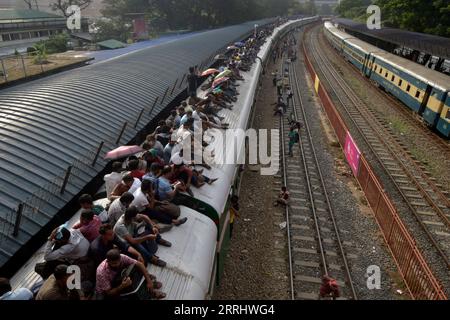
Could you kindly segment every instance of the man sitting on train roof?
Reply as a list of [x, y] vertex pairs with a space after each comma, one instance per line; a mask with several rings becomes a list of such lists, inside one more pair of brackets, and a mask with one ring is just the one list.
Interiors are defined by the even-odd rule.
[[139, 214], [137, 209], [135, 206], [131, 206], [126, 210], [125, 214], [120, 217], [114, 227], [114, 231], [120, 239], [124, 240], [136, 249], [144, 258], [146, 262], [162, 267], [166, 267], [166, 262], [160, 259], [155, 254], [158, 248], [158, 244], [168, 247], [172, 246], [169, 241], [162, 239], [158, 227], [150, 218], [145, 215]]
[[102, 222], [98, 216], [93, 213], [95, 212], [89, 211], [82, 211], [80, 217], [80, 221], [71, 228], [78, 229], [87, 240], [91, 242], [99, 236], [99, 229], [102, 223]]
[[33, 298], [33, 294], [29, 289], [25, 288], [20, 288], [13, 290], [10, 284], [10, 281], [6, 278], [0, 278], [0, 301], [21, 300], [32, 300]]
[[180, 208], [176, 205], [167, 201], [160, 201], [156, 200], [154, 195], [152, 186], [152, 182], [148, 180], [144, 180], [141, 185], [141, 188], [134, 192], [134, 199], [131, 205], [136, 207], [139, 213], [146, 215], [152, 220], [156, 220], [161, 223], [169, 225], [179, 226], [183, 224], [187, 221], [187, 217], [181, 218], [183, 219], [178, 219], [180, 215]]
[[107, 252], [106, 259], [98, 266], [96, 274], [96, 299], [119, 299], [121, 293], [127, 293], [134, 289], [133, 287], [132, 274], [134, 270], [130, 271], [130, 275], [122, 276], [123, 271], [129, 271], [131, 266], [144, 277], [146, 281], [146, 286], [151, 298], [162, 299], [166, 297], [166, 294], [158, 290], [162, 287], [161, 283], [157, 281], [155, 276], [149, 274], [144, 264], [120, 253], [118, 249], [113, 249]]
[[158, 152], [156, 149], [152, 148], [153, 149], [150, 149], [143, 154], [142, 157], [146, 162], [146, 167], [149, 168], [153, 163], [157, 163], [160, 165], [164, 165], [164, 162], [158, 154]]
[[68, 265], [64, 264], [60, 264], [56, 266], [56, 267], [52, 275], [44, 282], [36, 296], [36, 300], [80, 300], [80, 293], [75, 289], [69, 290], [67, 284], [70, 274], [68, 271]]
[[78, 230], [68, 230], [65, 226], [61, 226], [54, 229], [47, 241], [44, 252], [44, 258], [45, 262], [36, 264], [35, 271], [45, 279], [52, 274], [56, 266], [62, 263], [74, 264], [80, 266], [82, 269], [82, 275], [85, 280], [89, 279], [90, 264], [88, 259], [86, 259], [90, 244], [88, 240], [83, 237], [82, 233]]
[[114, 233], [113, 226], [110, 224], [103, 224], [99, 230], [99, 236], [91, 243], [89, 251], [89, 256], [94, 262], [96, 268], [106, 257], [107, 252], [112, 249], [117, 248], [123, 254], [125, 254], [145, 264], [145, 261], [140, 253], [130, 245], [126, 242], [122, 240]]
[[141, 185], [141, 181], [137, 178], [133, 178], [130, 173], [126, 173], [122, 178], [122, 179], [121, 183], [116, 186], [111, 194], [109, 198], [110, 201], [113, 201], [118, 198], [123, 194], [126, 192], [128, 192], [132, 193], [137, 190], [140, 186]]
[[139, 169], [139, 160], [133, 160], [128, 162], [128, 168], [126, 168], [130, 171], [130, 175], [134, 178], [141, 180], [145, 173], [145, 171]]
[[109, 207], [108, 212], [108, 220], [111, 225], [114, 226], [121, 216], [123, 215], [134, 199], [134, 198], [133, 194], [129, 192], [125, 192], [125, 193], [121, 195], [121, 197], [113, 201]]
[[184, 191], [184, 186], [180, 183], [176, 183], [172, 186], [170, 180], [172, 176], [172, 168], [169, 166], [165, 166], [162, 170], [160, 177], [157, 180], [157, 184], [155, 189], [155, 193], [160, 201], [168, 200], [166, 201], [172, 201], [178, 192]]
[[[94, 203], [92, 196], [88, 194], [84, 194], [79, 197], [78, 202], [79, 203], [82, 210], [83, 211], [92, 211], [95, 215], [99, 217], [102, 223], [107, 221], [108, 219], [108, 213], [103, 206], [96, 204], [95, 206]], [[120, 162], [117, 163], [120, 164]]]
[[143, 146], [144, 150], [149, 151], [150, 149], [154, 149], [157, 151], [157, 155], [160, 157], [162, 156], [163, 152], [163, 148], [164, 148], [161, 142], [157, 140], [155, 134], [150, 134], [146, 136], [146, 141], [143, 143], [147, 143], [149, 145], [142, 144], [142, 148]]
[[108, 174], [105, 175], [104, 178], [106, 190], [107, 198], [109, 198], [112, 192], [118, 183], [119, 184], [122, 180], [122, 171], [123, 171], [121, 162], [115, 161], [112, 165], [112, 173]]

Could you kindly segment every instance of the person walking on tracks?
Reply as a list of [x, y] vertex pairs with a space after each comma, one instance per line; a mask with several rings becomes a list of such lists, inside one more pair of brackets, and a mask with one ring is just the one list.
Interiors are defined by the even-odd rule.
[[288, 87], [287, 90], [287, 106], [289, 107], [293, 97], [293, 93], [290, 87]]
[[289, 144], [288, 142], [289, 150], [289, 156], [292, 157], [293, 155], [293, 147], [295, 143], [299, 142], [299, 136], [298, 132], [296, 132], [294, 127], [290, 127], [290, 130], [288, 135], [289, 139]]
[[325, 274], [322, 278], [322, 283], [320, 289], [319, 296], [319, 300], [323, 298], [331, 297], [335, 301], [340, 295], [339, 287], [336, 280]]

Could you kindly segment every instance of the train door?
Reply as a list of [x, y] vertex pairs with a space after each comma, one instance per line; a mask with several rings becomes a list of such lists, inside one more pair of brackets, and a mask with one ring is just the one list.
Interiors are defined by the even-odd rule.
[[423, 99], [420, 107], [418, 111], [418, 113], [421, 117], [422, 116], [425, 110], [428, 103], [429, 98], [432, 90], [434, 88], [430, 85], [427, 85], [427, 88]]
[[370, 78], [372, 74], [374, 62], [375, 62], [375, 58], [370, 52], [368, 55], [368, 62], [367, 67], [365, 73], [366, 77]]

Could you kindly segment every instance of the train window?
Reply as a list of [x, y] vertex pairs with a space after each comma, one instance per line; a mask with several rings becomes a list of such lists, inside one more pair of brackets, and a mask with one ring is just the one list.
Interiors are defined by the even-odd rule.
[[450, 109], [447, 110], [446, 118], [450, 120]]
[[415, 96], [417, 98], [419, 98], [421, 93], [419, 90], [417, 90]]
[[406, 91], [409, 92], [411, 88], [411, 86], [409, 85], [407, 85]]
[[374, 71], [377, 71], [377, 65], [376, 66], [375, 64]]
[[396, 76], [392, 75], [391, 80], [392, 82], [395, 81], [395, 77]]
[[386, 79], [388, 76], [388, 72], [386, 72], [385, 75]]
[[398, 86], [402, 86], [402, 79], [399, 79]]
[[383, 68], [381, 66], [380, 69], [379, 73], [382, 74]]

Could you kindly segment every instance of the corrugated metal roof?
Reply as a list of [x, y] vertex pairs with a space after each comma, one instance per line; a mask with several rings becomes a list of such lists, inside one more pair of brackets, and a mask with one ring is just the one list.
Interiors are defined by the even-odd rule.
[[380, 29], [371, 30], [367, 28], [366, 24], [347, 19], [335, 19], [335, 22], [344, 27], [345, 29], [388, 42], [420, 51], [436, 56], [450, 59], [450, 39], [443, 37], [427, 34], [392, 28], [386, 28], [384, 27]]
[[126, 46], [126, 44], [114, 39], [111, 39], [100, 42], [98, 42], [97, 45], [103, 48], [110, 49], [115, 49], [122, 48]]
[[17, 9], [0, 9], [0, 23], [2, 22], [1, 20], [17, 20], [40, 19], [51, 19], [60, 18], [64, 19], [64, 17], [53, 13], [51, 13], [40, 11], [35, 10]]
[[[253, 31], [254, 22], [209, 31], [187, 38], [131, 53], [114, 59], [3, 90], [0, 94], [0, 268], [44, 226], [54, 217], [59, 210], [105, 167], [106, 162], [103, 157], [107, 151], [116, 147], [115, 143], [126, 121], [128, 123], [119, 144], [128, 143], [144, 126], [161, 112], [166, 104], [185, 88], [185, 82], [171, 91], [178, 78], [178, 84], [190, 65], [199, 65], [211, 59], [219, 49]], [[27, 203], [17, 237], [12, 236], [17, 207], [22, 202]], [[59, 193], [68, 165], [74, 165], [64, 195]], [[96, 165], [92, 166], [92, 161], [101, 141], [105, 142]], [[162, 97], [168, 91], [164, 104], [160, 104]], [[268, 20], [256, 22], [261, 26]], [[140, 116], [140, 120], [135, 129], [135, 123]], [[157, 97], [159, 102], [152, 108]]]

